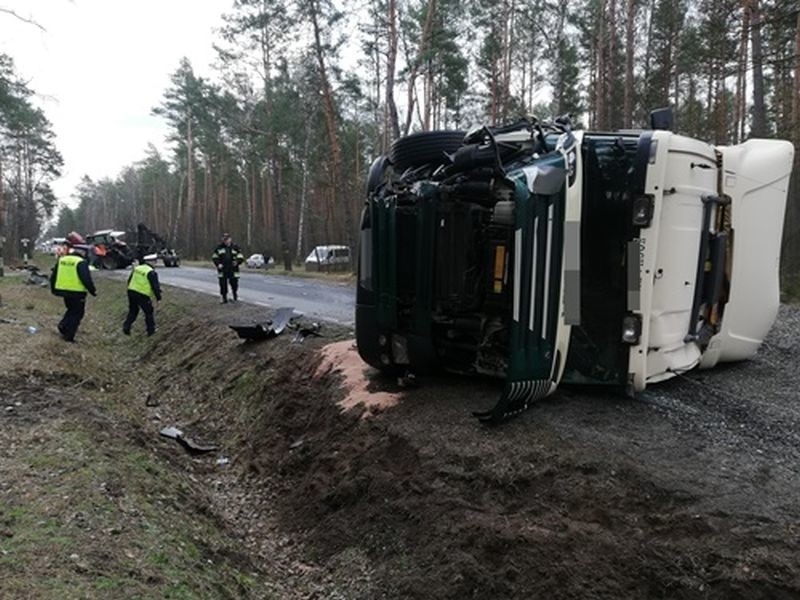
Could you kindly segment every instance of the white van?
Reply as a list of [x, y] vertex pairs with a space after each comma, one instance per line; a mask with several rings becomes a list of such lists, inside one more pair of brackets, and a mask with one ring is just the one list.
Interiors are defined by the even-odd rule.
[[307, 271], [346, 271], [350, 268], [351, 260], [351, 256], [350, 247], [343, 245], [322, 245], [316, 247], [310, 252], [305, 261], [305, 267]]
[[54, 237], [49, 241], [48, 246], [48, 253], [54, 256], [59, 256], [63, 251], [63, 249], [66, 243], [66, 238], [60, 237]]

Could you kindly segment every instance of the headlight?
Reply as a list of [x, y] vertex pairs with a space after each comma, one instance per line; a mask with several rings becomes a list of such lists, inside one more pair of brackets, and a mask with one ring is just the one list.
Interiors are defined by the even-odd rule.
[[622, 333], [621, 338], [624, 343], [633, 345], [638, 343], [641, 335], [642, 327], [642, 323], [641, 316], [634, 314], [628, 314], [623, 318], [622, 325]]
[[634, 199], [632, 210], [632, 222], [635, 226], [644, 227], [648, 227], [652, 220], [654, 209], [654, 198], [650, 195], [644, 195]]

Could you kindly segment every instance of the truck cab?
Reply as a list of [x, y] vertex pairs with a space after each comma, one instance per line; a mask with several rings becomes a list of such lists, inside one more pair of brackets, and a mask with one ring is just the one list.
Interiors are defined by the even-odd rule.
[[613, 386], [631, 394], [690, 369], [753, 356], [776, 318], [778, 303], [778, 264], [784, 212], [794, 146], [778, 140], [752, 140], [734, 147], [717, 147], [664, 130], [601, 132], [573, 131], [564, 119], [548, 125], [529, 120], [503, 127], [483, 127], [470, 132], [428, 132], [397, 139], [389, 155], [376, 160], [370, 171], [361, 228], [356, 320], [357, 347], [364, 361], [388, 373], [436, 369], [505, 378], [504, 390], [497, 404], [477, 416], [495, 423], [517, 414], [564, 383]]

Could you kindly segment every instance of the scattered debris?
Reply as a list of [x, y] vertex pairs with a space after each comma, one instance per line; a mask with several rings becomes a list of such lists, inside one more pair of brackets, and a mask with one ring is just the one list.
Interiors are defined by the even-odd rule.
[[36, 285], [42, 287], [49, 287], [49, 277], [41, 272], [38, 267], [34, 266], [29, 266], [25, 268], [29, 271], [28, 277], [25, 281], [26, 284], [32, 285]]
[[31, 325], [27, 327], [27, 332], [30, 334], [34, 334], [38, 332], [38, 328], [34, 326]]
[[211, 452], [218, 450], [218, 446], [211, 444], [200, 444], [185, 436], [181, 430], [173, 426], [162, 428], [159, 433], [163, 436], [177, 441], [191, 454], [199, 454]]
[[319, 332], [321, 325], [317, 322], [313, 322], [308, 326], [302, 326], [298, 324], [290, 324], [290, 327], [296, 330], [296, 332], [292, 340], [292, 343], [303, 343], [307, 336], [323, 337]]
[[289, 323], [293, 316], [294, 310], [292, 307], [283, 307], [277, 309], [274, 316], [266, 321], [261, 323], [257, 322], [254, 323], [230, 325], [229, 327], [235, 331], [239, 337], [246, 340], [257, 341], [274, 338], [282, 333]]
[[296, 449], [300, 447], [304, 444], [304, 440], [301, 438], [293, 442], [289, 447], [292, 450]]
[[154, 398], [152, 394], [148, 393], [146, 397], [146, 399], [145, 403], [147, 407], [155, 407], [159, 406], [159, 402], [158, 399]]
[[7, 324], [16, 324], [19, 322], [15, 319], [11, 318], [0, 318], [0, 323]]
[[403, 375], [397, 377], [397, 385], [401, 388], [410, 388], [419, 386], [418, 381], [414, 373], [406, 371]]
[[222, 456], [224, 457], [220, 457], [216, 460], [216, 464], [222, 466], [227, 465], [230, 463], [230, 459], [226, 457]]

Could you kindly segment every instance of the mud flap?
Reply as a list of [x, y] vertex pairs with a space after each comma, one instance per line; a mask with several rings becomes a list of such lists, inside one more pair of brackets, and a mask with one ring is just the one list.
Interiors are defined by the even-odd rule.
[[482, 422], [490, 424], [498, 423], [525, 411], [531, 403], [548, 395], [555, 388], [554, 379], [559, 371], [561, 357], [556, 348], [557, 324], [559, 320], [563, 258], [566, 172], [563, 168], [563, 159], [559, 156], [549, 165], [540, 165], [526, 181], [516, 179], [516, 226], [514, 252], [514, 292], [509, 363], [507, 381], [500, 399], [492, 409], [472, 413]]
[[548, 379], [542, 380], [533, 380], [506, 382], [502, 395], [495, 406], [491, 409], [484, 411], [477, 411], [472, 414], [482, 422], [489, 424], [496, 424], [515, 416], [527, 410], [530, 404], [547, 396], [551, 389], [552, 381]]

